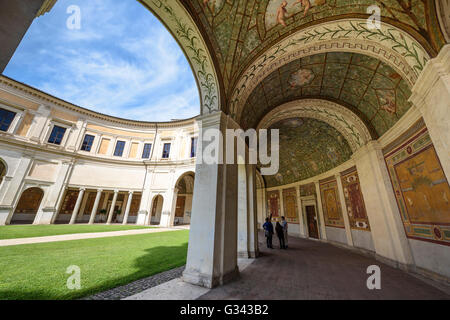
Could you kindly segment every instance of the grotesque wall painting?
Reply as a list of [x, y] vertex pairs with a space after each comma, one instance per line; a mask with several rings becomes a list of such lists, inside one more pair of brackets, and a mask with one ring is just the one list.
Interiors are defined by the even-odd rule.
[[318, 54], [300, 58], [289, 63], [270, 73], [250, 95], [245, 103], [242, 115], [242, 123], [244, 127], [255, 127], [265, 114], [284, 103], [298, 99], [321, 96], [345, 105], [351, 105], [365, 116], [372, 131], [380, 136], [396, 123], [409, 108], [411, 104], [407, 101], [412, 92], [407, 83], [392, 67], [372, 57], [356, 53], [344, 52], [331, 52], [324, 54]]
[[270, 129], [279, 129], [280, 146], [279, 149], [279, 170], [277, 174], [263, 176], [268, 187], [283, 185], [303, 180], [321, 173], [333, 168], [349, 159], [352, 153], [350, 146], [340, 132], [325, 122], [309, 118], [299, 118], [295, 117], [279, 121], [271, 126]]
[[301, 197], [317, 195], [316, 194], [315, 184], [313, 183], [309, 183], [311, 184], [301, 185], [300, 188], [300, 195]]
[[269, 215], [272, 215], [272, 218], [276, 219], [280, 217], [280, 197], [278, 189], [273, 191], [269, 191], [267, 192], [268, 210]]
[[450, 191], [448, 182], [442, 168], [427, 130], [424, 128], [398, 148], [385, 156], [396, 198], [407, 236], [414, 239], [437, 242], [443, 244], [450, 245]]
[[341, 207], [338, 195], [338, 191], [337, 184], [336, 180], [328, 180], [320, 183], [320, 189], [322, 200], [322, 205], [324, 214], [325, 226], [344, 228], [344, 224], [341, 211]]
[[283, 199], [284, 213], [286, 220], [290, 223], [299, 223], [298, 218], [297, 200], [296, 189], [294, 188], [290, 188], [288, 189], [283, 189]]
[[435, 0], [357, 0], [251, 0], [227, 1], [223, 0], [194, 0], [182, 2], [190, 11], [194, 13], [195, 19], [202, 25], [205, 35], [210, 41], [214, 53], [217, 58], [218, 67], [222, 75], [225, 92], [234, 86], [237, 79], [252, 61], [280, 39], [301, 29], [327, 21], [345, 18], [361, 18], [368, 17], [367, 11], [368, 7], [377, 4], [381, 10], [381, 20], [395, 25], [413, 34], [435, 53], [446, 43], [445, 39], [440, 29], [435, 10]]
[[352, 169], [346, 172], [341, 174], [341, 178], [343, 190], [347, 208], [347, 212], [349, 219], [351, 229], [357, 229], [361, 230], [370, 231], [370, 227], [368, 219], [366, 212], [364, 201], [360, 186], [358, 174], [356, 168], [352, 168]]

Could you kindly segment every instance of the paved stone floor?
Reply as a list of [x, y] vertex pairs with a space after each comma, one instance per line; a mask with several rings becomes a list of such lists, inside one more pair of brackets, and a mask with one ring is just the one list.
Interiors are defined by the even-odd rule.
[[[373, 258], [368, 257], [328, 244], [316, 241], [290, 237], [288, 250], [272, 249], [266, 249], [262, 242], [264, 238], [260, 233], [259, 238], [262, 255], [241, 272], [240, 279], [223, 286], [211, 290], [198, 299], [217, 299], [221, 300], [232, 299], [278, 299], [282, 300], [305, 299], [450, 299], [450, 295], [408, 273], [381, 263]], [[368, 265], [379, 265], [381, 270], [381, 290], [367, 290], [366, 281], [369, 276], [366, 272]], [[277, 248], [278, 241], [274, 239], [274, 247]]]

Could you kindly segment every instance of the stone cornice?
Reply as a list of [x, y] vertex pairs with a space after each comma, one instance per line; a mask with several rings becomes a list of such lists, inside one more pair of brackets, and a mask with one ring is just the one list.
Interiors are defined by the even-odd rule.
[[61, 108], [67, 111], [76, 113], [78, 116], [93, 120], [98, 120], [113, 125], [124, 126], [123, 129], [132, 128], [156, 129], [156, 127], [161, 128], [176, 128], [186, 126], [195, 122], [196, 117], [188, 119], [169, 122], [150, 122], [125, 119], [107, 115], [93, 111], [84, 108], [58, 98], [27, 85], [2, 75], [0, 77], [0, 85], [10, 90], [14, 90], [10, 93], [17, 95], [17, 90], [28, 99], [39, 104], [50, 105], [57, 108]]
[[444, 79], [447, 83], [447, 87], [450, 92], [450, 44], [447, 44], [442, 48], [437, 57], [434, 58], [428, 61], [412, 89], [412, 94], [409, 100], [415, 106], [420, 109], [426, 105], [424, 100], [430, 91], [440, 79]]

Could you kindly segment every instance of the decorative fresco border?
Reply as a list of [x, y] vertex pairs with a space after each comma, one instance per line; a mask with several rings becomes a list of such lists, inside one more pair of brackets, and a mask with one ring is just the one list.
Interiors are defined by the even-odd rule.
[[[404, 195], [407, 192], [412, 188], [401, 188], [401, 181], [405, 182], [404, 177], [399, 178], [397, 169], [408, 162], [425, 155], [425, 152], [435, 157], [438, 168], [443, 178], [436, 182], [424, 175], [416, 178], [417, 185], [426, 183], [431, 188], [440, 185], [443, 189], [443, 196], [450, 194], [448, 181], [443, 172], [441, 165], [426, 127], [422, 127], [405, 142], [394, 150], [385, 155], [385, 161], [389, 174], [395, 195], [397, 203], [407, 237], [412, 239], [436, 243], [450, 246], [450, 223], [446, 222], [440, 221], [438, 216], [435, 217], [436, 221], [418, 221], [411, 217], [411, 212], [408, 212], [408, 206], [406, 201], [413, 203], [415, 202]], [[418, 164], [425, 166], [425, 162], [423, 161]], [[429, 193], [435, 193], [435, 190], [428, 190]], [[422, 191], [424, 200], [427, 195]], [[414, 170], [418, 170], [412, 167], [408, 171]], [[439, 204], [433, 203], [434, 207]], [[434, 169], [433, 172], [438, 172]]]
[[348, 109], [336, 103], [330, 101], [319, 99], [302, 99], [283, 104], [267, 113], [258, 125], [256, 130], [263, 128], [268, 128], [273, 124], [281, 120], [294, 117], [305, 117], [320, 120], [326, 122], [340, 132], [345, 138], [354, 152], [372, 139], [369, 131], [365, 124], [358, 116]]
[[[339, 199], [339, 195], [337, 183], [336, 179], [333, 176], [331, 179], [321, 180], [319, 184], [321, 196], [323, 213], [326, 226], [331, 227], [341, 228], [345, 229], [344, 221], [342, 214], [342, 207]], [[336, 210], [335, 214], [337, 214], [339, 218], [330, 218], [330, 214], [332, 210]]]
[[[297, 206], [298, 201], [296, 189], [295, 187], [291, 187], [293, 188], [284, 189], [282, 190], [284, 213], [285, 218], [288, 223], [297, 224], [299, 224], [299, 215], [298, 204]], [[289, 211], [288, 204], [293, 201], [294, 211], [293, 215]]]
[[[371, 231], [363, 196], [360, 185], [358, 173], [356, 167], [352, 167], [351, 170], [346, 170], [345, 172], [341, 172], [341, 178], [343, 190], [347, 208], [347, 212], [351, 229], [361, 230], [366, 231]], [[353, 205], [355, 201], [359, 201], [359, 208], [357, 208]], [[359, 217], [355, 217], [355, 211], [359, 210]], [[353, 194], [351, 197], [351, 192]]]

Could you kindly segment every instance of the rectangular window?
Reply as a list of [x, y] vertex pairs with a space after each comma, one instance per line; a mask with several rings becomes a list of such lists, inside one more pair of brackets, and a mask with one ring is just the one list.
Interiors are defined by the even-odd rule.
[[144, 144], [144, 145], [142, 157], [144, 159], [149, 159], [150, 157], [151, 150], [152, 144], [148, 143]]
[[163, 147], [163, 151], [162, 156], [163, 159], [168, 159], [170, 154], [170, 148], [171, 144], [169, 143], [165, 143]]
[[7, 132], [11, 124], [15, 117], [16, 113], [4, 109], [0, 109], [0, 130], [3, 131]]
[[119, 156], [120, 158], [123, 154], [124, 149], [125, 145], [125, 142], [123, 141], [117, 141], [114, 153], [114, 156]]
[[191, 158], [196, 157], [197, 141], [197, 137], [192, 137], [191, 140]]
[[48, 143], [57, 144], [55, 145], [60, 145], [63, 139], [64, 135], [66, 131], [66, 128], [60, 127], [55, 125], [52, 130], [52, 131], [48, 140]]
[[91, 135], [86, 134], [84, 138], [84, 140], [81, 147], [81, 150], [89, 152], [91, 151], [92, 145], [95, 137]]

